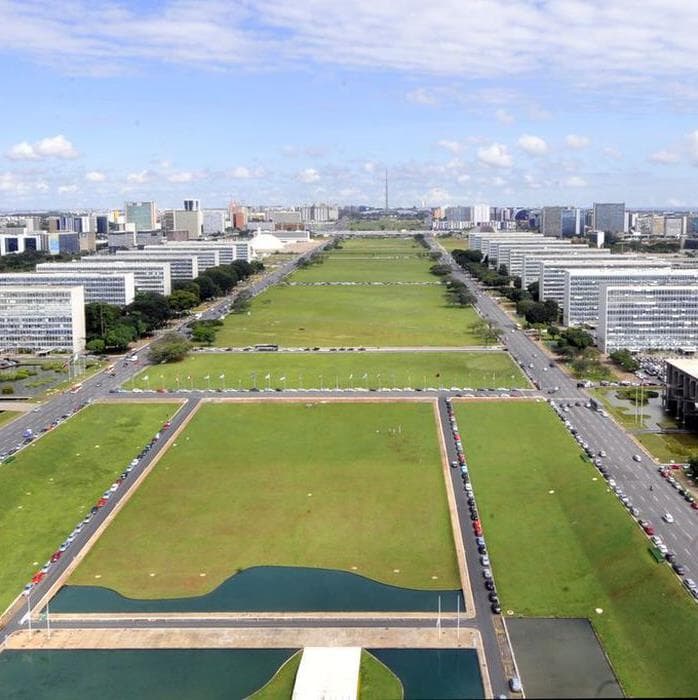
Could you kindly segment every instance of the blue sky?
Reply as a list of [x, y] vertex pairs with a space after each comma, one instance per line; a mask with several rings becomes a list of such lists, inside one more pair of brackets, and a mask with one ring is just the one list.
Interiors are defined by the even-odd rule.
[[119, 206], [125, 199], [153, 198], [163, 207], [177, 205], [184, 196], [200, 197], [204, 206], [223, 206], [231, 198], [247, 204], [337, 203], [381, 204], [384, 168], [390, 172], [393, 205], [476, 203], [536, 205], [621, 200], [632, 206], [675, 207], [698, 205], [698, 86], [694, 44], [698, 31], [698, 5], [680, 0], [624, 0], [437, 0], [431, 4], [416, 0], [259, 0], [255, 2], [198, 0], [136, 2], [0, 0], [0, 17], [4, 32], [0, 76], [5, 106], [0, 134], [0, 209]]

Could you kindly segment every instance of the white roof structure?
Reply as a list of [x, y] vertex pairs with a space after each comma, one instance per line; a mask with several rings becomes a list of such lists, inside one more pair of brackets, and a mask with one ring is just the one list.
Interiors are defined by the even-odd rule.
[[698, 359], [668, 359], [665, 361], [683, 372], [695, 378], [698, 378]]
[[255, 253], [266, 253], [277, 252], [283, 250], [285, 244], [281, 240], [271, 233], [258, 233], [251, 239], [250, 243]]
[[292, 700], [357, 700], [358, 694], [361, 647], [306, 647], [303, 651], [294, 686]]

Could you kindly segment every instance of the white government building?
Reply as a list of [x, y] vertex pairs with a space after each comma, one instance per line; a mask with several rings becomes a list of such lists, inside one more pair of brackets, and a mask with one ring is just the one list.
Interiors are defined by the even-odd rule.
[[170, 264], [168, 262], [111, 260], [95, 256], [91, 256], [78, 261], [70, 262], [40, 263], [35, 266], [36, 272], [49, 273], [59, 273], [88, 271], [105, 273], [120, 272], [133, 272], [136, 292], [155, 292], [167, 296], [172, 292]]
[[63, 287], [82, 286], [84, 290], [85, 303], [102, 302], [119, 306], [125, 306], [133, 302], [135, 294], [135, 281], [133, 272], [117, 272], [103, 273], [85, 272], [45, 273], [36, 272], [28, 273], [0, 273], [0, 286], [59, 286]]
[[597, 340], [600, 351], [608, 353], [621, 349], [633, 351], [660, 350], [694, 352], [698, 349], [698, 285], [669, 285], [623, 285], [603, 284], [600, 295]]
[[76, 354], [84, 350], [86, 337], [83, 287], [79, 286], [66, 287], [44, 286], [1, 286], [0, 291], [0, 347], [5, 350], [57, 351]]
[[636, 269], [573, 268], [565, 270], [565, 290], [563, 306], [563, 322], [565, 326], [575, 326], [585, 324], [596, 326], [599, 318], [599, 306], [601, 286], [605, 284], [621, 286], [632, 285], [652, 286], [671, 285], [685, 285], [698, 284], [698, 269], [682, 268], [674, 269], [657, 267]]

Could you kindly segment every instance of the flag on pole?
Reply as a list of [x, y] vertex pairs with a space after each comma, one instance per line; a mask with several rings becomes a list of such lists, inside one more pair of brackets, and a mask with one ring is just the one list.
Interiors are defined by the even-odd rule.
[[352, 372], [349, 376], [350, 381], [352, 378], [353, 380], [353, 374]]
[[219, 377], [220, 379], [224, 379], [225, 378], [225, 374], [223, 372]]
[[145, 375], [142, 379], [144, 380], [142, 381], [147, 381], [149, 380], [149, 376], [147, 375]]
[[269, 380], [271, 378], [271, 374], [266, 374], [265, 377], [265, 379]]
[[206, 380], [209, 380], [210, 378], [210, 374], [209, 374], [202, 377]]
[[368, 377], [368, 373], [365, 373], [362, 378], [365, 379], [369, 378]]
[[187, 379], [190, 380], [191, 380], [191, 375], [187, 375]]
[[287, 379], [285, 378], [287, 377], [283, 376], [279, 378], [281, 380], [279, 381], [284, 381]]

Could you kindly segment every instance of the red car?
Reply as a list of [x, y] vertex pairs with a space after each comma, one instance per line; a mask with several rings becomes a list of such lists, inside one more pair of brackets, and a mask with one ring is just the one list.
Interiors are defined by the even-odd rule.
[[698, 510], [698, 501], [695, 501], [691, 503], [691, 508]]
[[103, 497], [99, 499], [96, 504], [98, 508], [100, 508], [107, 504], [107, 499]]
[[640, 521], [640, 525], [647, 535], [652, 536], [656, 533], [654, 527], [652, 523], [648, 521]]
[[671, 464], [671, 469], [674, 470], [678, 470], [682, 469], [682, 465], [681, 464], [673, 463], [675, 464]]
[[62, 555], [61, 551], [57, 551], [51, 556], [50, 561], [53, 563], [57, 562], [61, 557]]
[[170, 421], [166, 421], [163, 425], [162, 427], [163, 431], [164, 429], [168, 429], [171, 425]]
[[33, 584], [37, 584], [41, 582], [43, 579], [45, 575], [43, 572], [39, 571], [33, 576], [31, 580]]

